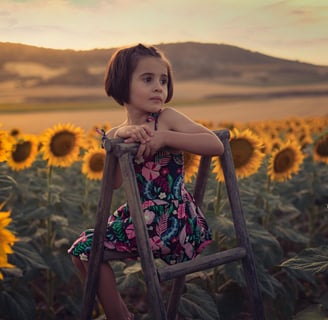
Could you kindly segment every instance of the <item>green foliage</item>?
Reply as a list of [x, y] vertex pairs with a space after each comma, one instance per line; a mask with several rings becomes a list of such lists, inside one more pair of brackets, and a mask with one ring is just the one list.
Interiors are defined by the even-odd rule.
[[[11, 210], [13, 221], [10, 227], [19, 239], [9, 260], [16, 268], [1, 270], [5, 277], [0, 283], [0, 319], [77, 319], [81, 308], [82, 292], [82, 282], [74, 269], [66, 250], [82, 229], [93, 227], [101, 183], [87, 180], [81, 173], [81, 162], [67, 168], [48, 168], [42, 160], [38, 159], [31, 168], [20, 172], [11, 171], [4, 162], [0, 164], [0, 202], [5, 204], [4, 210]], [[267, 320], [302, 319], [324, 319], [327, 315], [328, 301], [326, 284], [328, 264], [327, 222], [328, 169], [326, 165], [315, 163], [307, 157], [299, 174], [284, 183], [268, 183], [264, 164], [254, 176], [239, 181], [240, 194], [257, 266], [257, 270], [264, 301]], [[252, 319], [241, 263], [231, 263], [226, 265], [187, 276], [185, 289], [179, 307], [179, 318], [184, 319]], [[229, 204], [224, 186], [216, 181], [214, 175], [210, 175], [203, 208], [212, 229], [215, 240], [205, 250], [204, 255], [237, 246]], [[142, 319], [151, 319], [146, 299], [146, 288], [139, 261], [111, 262], [117, 279], [118, 287], [131, 310]], [[113, 209], [125, 201], [123, 190], [114, 192]], [[163, 283], [163, 294], [167, 298], [171, 283]], [[216, 197], [220, 189], [220, 199]], [[192, 189], [193, 182], [187, 188]]]
[[181, 301], [179, 307], [179, 312], [184, 315], [185, 319], [195, 320], [193, 319], [202, 320], [219, 320], [220, 318], [215, 301], [213, 299], [208, 293], [208, 292], [196, 285], [195, 284], [187, 283], [186, 287], [187, 289], [185, 293], [181, 297]]
[[283, 267], [291, 268], [297, 270], [307, 271], [313, 273], [328, 273], [328, 246], [321, 246], [316, 248], [308, 248], [302, 251], [298, 254], [291, 258], [285, 261], [280, 265]]

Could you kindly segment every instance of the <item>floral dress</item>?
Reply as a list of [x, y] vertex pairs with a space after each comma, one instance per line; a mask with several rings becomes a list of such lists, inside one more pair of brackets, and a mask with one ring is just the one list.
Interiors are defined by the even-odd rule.
[[[184, 167], [183, 154], [161, 150], [151, 157], [145, 159], [143, 163], [134, 162], [134, 167], [144, 215], [149, 236], [150, 245], [155, 257], [159, 257], [169, 264], [173, 264], [193, 259], [211, 240], [211, 234], [206, 221], [199, 207], [197, 207], [191, 194], [186, 190], [184, 182]], [[134, 228], [130, 213], [128, 204], [123, 204], [109, 216], [104, 245], [105, 250], [115, 250], [121, 252], [132, 252], [137, 250], [137, 246]], [[81, 233], [80, 237], [76, 240], [68, 251], [72, 255], [77, 256], [82, 260], [88, 261], [91, 248], [94, 229], [88, 229]]]

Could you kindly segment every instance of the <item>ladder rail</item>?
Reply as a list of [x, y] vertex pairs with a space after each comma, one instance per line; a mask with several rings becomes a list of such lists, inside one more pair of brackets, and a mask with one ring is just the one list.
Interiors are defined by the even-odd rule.
[[[148, 234], [144, 217], [132, 160], [138, 148], [138, 144], [128, 144], [122, 143], [122, 139], [106, 139], [104, 145], [106, 152], [105, 165], [98, 206], [94, 234], [90, 257], [87, 280], [84, 289], [83, 302], [81, 320], [90, 320], [97, 289], [100, 262], [110, 260], [121, 259], [132, 256], [139, 256], [147, 287], [148, 296], [151, 303], [154, 320], [172, 320], [176, 318], [180, 297], [183, 291], [186, 274], [239, 260], [242, 264], [255, 320], [261, 320], [265, 319], [262, 299], [257, 276], [255, 262], [241, 203], [229, 140], [230, 136], [228, 130], [218, 130], [214, 133], [222, 140], [225, 149], [224, 154], [219, 158], [223, 170], [238, 246], [234, 248], [206, 256], [200, 256], [193, 260], [162, 268], [157, 270], [154, 259], [156, 259], [151, 251], [148, 239]], [[113, 195], [114, 183], [118, 162], [122, 173], [123, 184], [135, 229], [138, 252], [129, 253], [111, 252], [102, 248]], [[202, 206], [212, 158], [208, 156], [202, 156], [195, 184], [193, 195], [197, 205]], [[161, 292], [160, 282], [174, 279], [168, 305], [166, 310]]]

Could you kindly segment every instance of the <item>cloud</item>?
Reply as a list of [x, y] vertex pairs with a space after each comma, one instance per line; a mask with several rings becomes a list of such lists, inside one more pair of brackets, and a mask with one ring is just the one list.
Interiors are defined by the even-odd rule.
[[[250, 1], [234, 0], [113, 0], [1, 0], [0, 17], [0, 41], [19, 42], [54, 48], [88, 49], [118, 46], [139, 42], [154, 44], [165, 42], [192, 41], [222, 43], [235, 45], [257, 51], [277, 54], [282, 57], [294, 57], [301, 60], [307, 57], [302, 54], [310, 49], [305, 47], [310, 43], [328, 53], [327, 35], [328, 25], [328, 8], [326, 0], [318, 0], [314, 2], [307, 0], [254, 0]], [[312, 59], [317, 59], [314, 53]]]

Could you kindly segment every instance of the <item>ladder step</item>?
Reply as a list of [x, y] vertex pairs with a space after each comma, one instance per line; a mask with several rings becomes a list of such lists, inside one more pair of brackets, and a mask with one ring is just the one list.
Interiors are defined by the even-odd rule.
[[103, 262], [114, 260], [119, 260], [134, 259], [139, 257], [139, 253], [137, 252], [121, 252], [113, 250], [109, 250], [105, 249], [103, 253]]
[[242, 259], [246, 256], [246, 252], [245, 248], [241, 247], [235, 247], [237, 248], [228, 249], [224, 251], [213, 254], [206, 256], [200, 256], [193, 260], [184, 262], [169, 266], [158, 269], [158, 275], [161, 282], [176, 278], [191, 273], [215, 267], [219, 265], [228, 263]]

